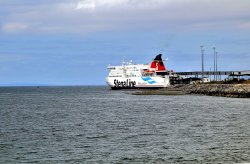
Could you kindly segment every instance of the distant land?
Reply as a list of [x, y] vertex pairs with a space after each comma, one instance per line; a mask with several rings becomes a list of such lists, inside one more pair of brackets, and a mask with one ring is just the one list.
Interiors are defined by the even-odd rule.
[[8, 84], [0, 84], [0, 87], [15, 86], [52, 86], [48, 84], [44, 84], [30, 83], [10, 83]]
[[49, 86], [47, 87], [51, 86], [53, 87], [54, 86], [107, 86], [103, 84], [104, 85], [94, 85], [78, 84], [46, 84], [30, 83], [11, 83], [9, 84], [0, 84], [0, 87], [23, 87], [21, 86], [26, 87], [27, 85], [27, 87], [31, 86], [29, 87], [36, 86]]

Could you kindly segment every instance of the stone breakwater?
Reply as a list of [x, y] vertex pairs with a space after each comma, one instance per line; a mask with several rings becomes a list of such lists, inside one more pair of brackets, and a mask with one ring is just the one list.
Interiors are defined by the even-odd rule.
[[189, 94], [200, 94], [214, 96], [232, 97], [239, 98], [250, 98], [250, 84], [199, 84], [195, 85], [189, 85], [175, 86], [175, 88], [178, 88]]
[[134, 93], [132, 94], [139, 95], [174, 95], [193, 94], [197, 94], [213, 96], [229, 97], [240, 98], [250, 98], [250, 84], [199, 84], [193, 85], [189, 84], [191, 85], [175, 85], [168, 88], [161, 89], [157, 90], [143, 91]]

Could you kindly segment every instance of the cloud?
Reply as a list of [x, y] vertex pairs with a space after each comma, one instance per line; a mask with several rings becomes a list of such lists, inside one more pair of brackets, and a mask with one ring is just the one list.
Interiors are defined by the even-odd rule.
[[95, 3], [90, 1], [86, 3], [85, 1], [79, 1], [76, 5], [75, 9], [77, 10], [82, 9], [87, 9], [85, 8], [90, 9], [95, 9], [96, 6]]
[[62, 32], [85, 33], [103, 31], [122, 31], [126, 30], [143, 31], [165, 31], [188, 30], [209, 30], [213, 29], [226, 30], [249, 30], [250, 14], [250, 0], [219, 0], [160, 0], [74, 0], [48, 1], [40, 1], [36, 2], [28, 0], [25, 4], [16, 4], [12, 1], [4, 3], [0, 2], [0, 9], [5, 13], [1, 21], [3, 31], [14, 32], [22, 32], [27, 29], [34, 32], [51, 32], [55, 33]]
[[2, 27], [3, 30], [7, 32], [17, 32], [27, 30], [29, 26], [28, 24], [16, 22], [6, 22], [8, 23], [4, 23]]

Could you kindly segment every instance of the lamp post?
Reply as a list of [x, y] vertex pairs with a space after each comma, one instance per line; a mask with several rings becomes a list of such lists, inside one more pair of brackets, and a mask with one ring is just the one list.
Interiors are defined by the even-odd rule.
[[216, 52], [216, 81], [218, 81], [218, 62], [217, 58], [218, 56], [218, 52]]
[[215, 76], [216, 70], [216, 53], [215, 49], [217, 48], [213, 47], [214, 51], [214, 82], [216, 79], [216, 74]]
[[202, 84], [204, 81], [204, 51], [203, 47], [205, 46], [201, 45], [200, 48], [201, 46], [201, 53], [202, 67]]

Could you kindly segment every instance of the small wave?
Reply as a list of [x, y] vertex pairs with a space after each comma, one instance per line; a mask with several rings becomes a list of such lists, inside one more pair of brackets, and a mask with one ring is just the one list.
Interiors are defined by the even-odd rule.
[[108, 135], [99, 135], [97, 136], [88, 136], [85, 138], [90, 139], [95, 139], [108, 138]]

